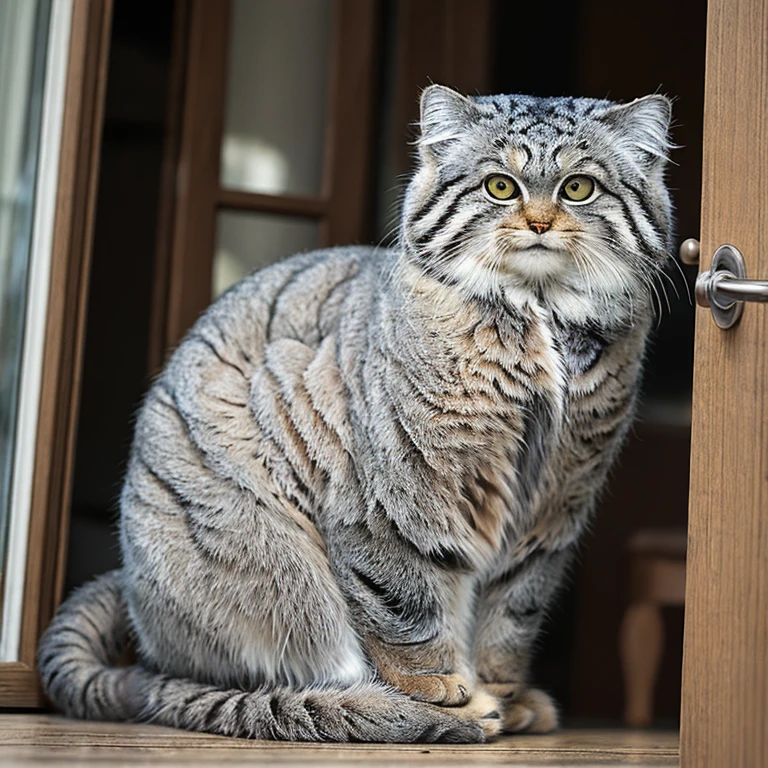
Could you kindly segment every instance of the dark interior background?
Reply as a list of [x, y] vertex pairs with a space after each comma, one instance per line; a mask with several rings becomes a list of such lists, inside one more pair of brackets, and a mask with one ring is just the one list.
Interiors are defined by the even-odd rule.
[[[675, 202], [678, 240], [699, 234], [706, 0], [614, 2], [607, 0], [551, 1], [544, 6], [499, 0], [487, 2], [472, 20], [463, 67], [445, 67], [449, 0], [386, 0], [381, 3], [378, 137], [372, 152], [378, 178], [370, 193], [370, 241], [387, 240], [410, 156], [419, 87], [435, 80], [471, 92], [503, 92], [604, 97], [623, 101], [657, 91], [675, 97], [674, 154], [669, 176]], [[132, 432], [133, 417], [155, 368], [149, 340], [157, 253], [162, 232], [159, 226], [165, 141], [174, 116], [169, 113], [175, 5], [173, 0], [116, 0], [113, 26], [76, 459], [67, 583], [68, 589], [120, 563], [116, 531], [118, 497]], [[557, 697], [567, 718], [577, 721], [619, 720], [623, 707], [617, 636], [628, 588], [626, 541], [636, 528], [686, 525], [694, 313], [686, 290], [696, 273], [671, 267], [665, 306], [648, 356], [641, 414], [607, 489], [601, 509], [568, 584], [551, 614], [537, 653], [534, 678]], [[682, 637], [682, 610], [666, 610], [667, 644], [657, 690], [656, 710], [660, 723], [674, 724], [678, 718]], [[453, 38], [461, 40], [462, 30], [452, 30]]]

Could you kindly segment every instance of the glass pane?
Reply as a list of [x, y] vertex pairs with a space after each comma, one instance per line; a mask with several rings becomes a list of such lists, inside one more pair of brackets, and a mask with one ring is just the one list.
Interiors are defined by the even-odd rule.
[[7, 544], [12, 512], [12, 489], [22, 354], [32, 232], [32, 227], [47, 35], [50, 6], [49, 0], [15, 2], [11, 0], [0, 0], [0, 604], [3, 600], [5, 583], [9, 553]]
[[268, 194], [296, 194], [317, 195], [321, 192], [327, 102], [332, 0], [233, 0], [232, 10], [226, 109], [221, 161], [221, 183], [223, 187]]
[[233, 284], [255, 270], [260, 269], [287, 256], [318, 247], [319, 241], [319, 222], [315, 220], [259, 213], [223, 212], [218, 214], [217, 227], [217, 247], [214, 259], [212, 289], [213, 298], [217, 297]]

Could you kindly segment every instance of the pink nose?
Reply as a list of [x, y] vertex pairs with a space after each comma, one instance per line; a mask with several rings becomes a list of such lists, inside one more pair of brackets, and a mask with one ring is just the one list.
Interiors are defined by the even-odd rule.
[[547, 231], [551, 228], [551, 223], [547, 222], [537, 222], [533, 221], [528, 223], [531, 230], [536, 232], [540, 235]]

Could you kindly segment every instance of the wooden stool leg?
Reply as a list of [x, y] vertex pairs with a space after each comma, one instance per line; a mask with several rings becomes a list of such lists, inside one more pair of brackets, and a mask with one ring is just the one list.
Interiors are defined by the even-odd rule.
[[648, 602], [631, 604], [624, 615], [620, 632], [620, 651], [625, 687], [625, 722], [632, 727], [649, 727], [653, 719], [653, 697], [664, 641], [664, 628], [659, 605]]

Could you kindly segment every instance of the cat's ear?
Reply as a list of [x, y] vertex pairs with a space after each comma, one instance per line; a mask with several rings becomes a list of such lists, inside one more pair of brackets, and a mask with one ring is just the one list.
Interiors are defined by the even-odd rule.
[[637, 99], [631, 103], [618, 105], [610, 108], [600, 116], [600, 120], [610, 125], [617, 133], [620, 141], [625, 142], [628, 147], [662, 161], [666, 161], [672, 145], [669, 139], [669, 131], [672, 112], [672, 103], [670, 99], [660, 94], [654, 94]]
[[473, 120], [473, 115], [476, 110], [471, 101], [460, 93], [442, 85], [430, 85], [421, 93], [420, 108], [420, 135], [417, 142], [423, 157], [432, 157], [439, 156], [441, 150], [458, 139]]

